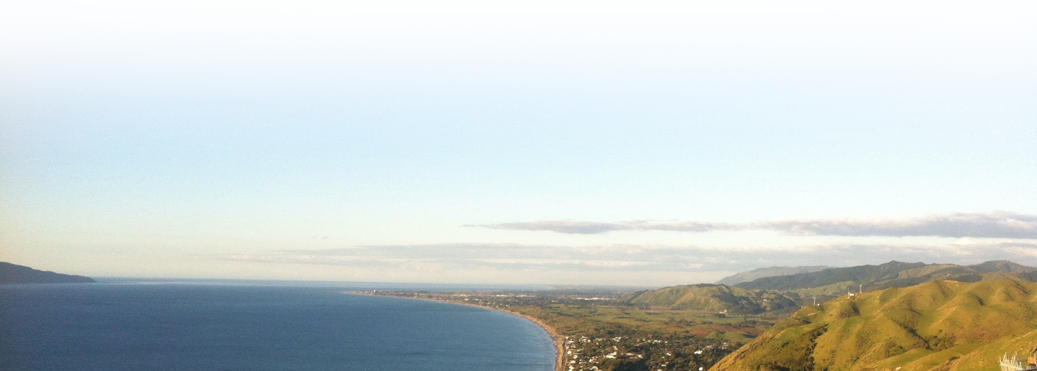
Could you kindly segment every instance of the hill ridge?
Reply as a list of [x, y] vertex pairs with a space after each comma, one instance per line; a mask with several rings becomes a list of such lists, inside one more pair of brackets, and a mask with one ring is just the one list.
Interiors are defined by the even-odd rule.
[[836, 295], [845, 294], [847, 289], [862, 285], [864, 290], [875, 290], [893, 287], [906, 287], [937, 279], [944, 279], [968, 282], [1008, 278], [1010, 275], [1032, 281], [1037, 280], [1037, 268], [1030, 267], [1006, 261], [990, 261], [974, 265], [965, 266], [952, 264], [927, 264], [919, 262], [911, 263], [894, 260], [883, 264], [824, 269], [820, 271], [764, 278], [738, 284], [734, 287], [749, 289], [794, 291], [806, 296], [811, 295]]
[[716, 281], [715, 284], [724, 284], [730, 286], [763, 278], [789, 275], [793, 274], [814, 272], [829, 268], [828, 266], [778, 266], [776, 267], [768, 267], [755, 269], [750, 271], [740, 272]]

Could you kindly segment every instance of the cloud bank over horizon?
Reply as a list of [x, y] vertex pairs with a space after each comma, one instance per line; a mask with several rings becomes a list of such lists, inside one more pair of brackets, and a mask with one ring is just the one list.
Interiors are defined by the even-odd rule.
[[778, 265], [795, 266], [817, 265], [844, 266], [885, 263], [892, 260], [931, 263], [976, 264], [992, 260], [1008, 260], [1023, 264], [1037, 264], [1037, 242], [982, 242], [955, 244], [923, 244], [919, 243], [891, 244], [839, 243], [775, 247], [718, 248], [697, 246], [645, 245], [618, 245], [583, 246], [464, 243], [417, 245], [364, 246], [351, 248], [308, 250], [281, 250], [250, 254], [218, 256], [217, 259], [245, 262], [288, 264], [309, 264], [386, 269], [409, 269], [439, 271], [462, 269], [479, 269], [499, 271], [552, 272], [559, 271], [584, 272], [734, 272]]
[[797, 219], [740, 223], [721, 223], [690, 221], [667, 222], [645, 221], [605, 222], [558, 220], [471, 225], [467, 226], [493, 229], [527, 231], [548, 231], [566, 234], [599, 234], [616, 231], [647, 231], [702, 232], [733, 230], [770, 230], [794, 235], [815, 236], [843, 236], [866, 237], [871, 236], [896, 237], [1002, 238], [1007, 239], [1037, 239], [1037, 215], [1032, 215], [997, 211], [986, 213], [958, 213], [908, 218], [842, 219]]

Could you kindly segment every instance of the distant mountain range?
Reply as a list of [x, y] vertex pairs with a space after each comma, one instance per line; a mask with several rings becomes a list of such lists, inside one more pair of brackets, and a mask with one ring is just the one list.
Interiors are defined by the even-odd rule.
[[45, 283], [90, 283], [97, 282], [88, 277], [73, 275], [62, 274], [46, 271], [41, 271], [27, 267], [4, 262], [0, 262], [0, 284], [22, 284]]
[[793, 291], [805, 296], [845, 295], [849, 289], [855, 291], [862, 289], [866, 291], [883, 289], [893, 287], [906, 287], [936, 279], [969, 282], [1009, 278], [1016, 278], [1033, 281], [1037, 274], [1033, 274], [1037, 269], [1005, 261], [993, 261], [971, 266], [962, 266], [950, 264], [937, 264], [909, 263], [893, 261], [880, 265], [869, 265], [841, 268], [830, 268], [814, 272], [771, 277], [740, 283], [734, 286], [745, 289]]
[[[1019, 279], [970, 282], [938, 280], [904, 288], [894, 287], [850, 297], [844, 296], [817, 306], [808, 305], [786, 320], [714, 365], [710, 370], [739, 371], [778, 370], [922, 370], [963, 371], [998, 370], [998, 356], [1017, 353], [1024, 359], [1032, 352], [1037, 341], [1037, 283]], [[969, 267], [975, 271], [991, 270], [998, 272], [1019, 267], [995, 263]]]
[[726, 277], [716, 282], [716, 284], [721, 284], [731, 286], [744, 282], [747, 282], [762, 278], [778, 276], [782, 276], [795, 274], [815, 272], [829, 268], [828, 266], [799, 266], [795, 267], [775, 267], [761, 268], [746, 272], [741, 272], [731, 276]]
[[[790, 313], [807, 304], [819, 303], [851, 292], [879, 290], [894, 287], [907, 287], [934, 280], [950, 280], [962, 282], [974, 282], [1007, 279], [1023, 281], [1037, 281], [1037, 269], [1005, 261], [994, 261], [968, 266], [945, 264], [908, 263], [893, 261], [885, 264], [838, 268], [816, 267], [787, 267], [765, 268], [728, 277], [733, 280], [760, 275], [766, 276], [731, 286], [723, 284], [702, 284], [677, 286], [639, 292], [623, 298], [624, 303], [632, 305], [679, 310], [693, 310], [739, 314], [759, 314], [767, 312]], [[783, 275], [771, 275], [777, 272], [808, 272]]]

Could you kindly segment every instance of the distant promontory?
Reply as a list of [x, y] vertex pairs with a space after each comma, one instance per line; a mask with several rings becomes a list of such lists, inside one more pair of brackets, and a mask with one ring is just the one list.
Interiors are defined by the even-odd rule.
[[92, 283], [96, 281], [88, 277], [83, 276], [62, 274], [48, 271], [42, 271], [19, 265], [4, 262], [0, 262], [0, 284], [33, 284], [56, 283]]

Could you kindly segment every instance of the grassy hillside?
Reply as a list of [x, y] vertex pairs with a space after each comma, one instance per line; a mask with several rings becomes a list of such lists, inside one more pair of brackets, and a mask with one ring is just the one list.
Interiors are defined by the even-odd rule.
[[734, 288], [723, 285], [701, 284], [697, 285], [677, 286], [637, 293], [625, 300], [629, 303], [637, 305], [678, 310], [693, 310], [719, 312], [727, 312], [733, 314], [757, 314], [765, 312], [779, 311], [798, 307], [798, 297], [790, 294], [765, 291]]
[[1037, 283], [1015, 280], [1001, 280], [970, 283], [939, 280], [905, 288], [892, 288], [863, 294], [855, 298], [842, 297], [817, 306], [806, 307], [715, 365], [711, 370], [875, 370], [898, 369], [902, 371], [939, 369], [968, 371], [997, 369], [997, 356], [1004, 353], [1029, 352], [1037, 338]]

